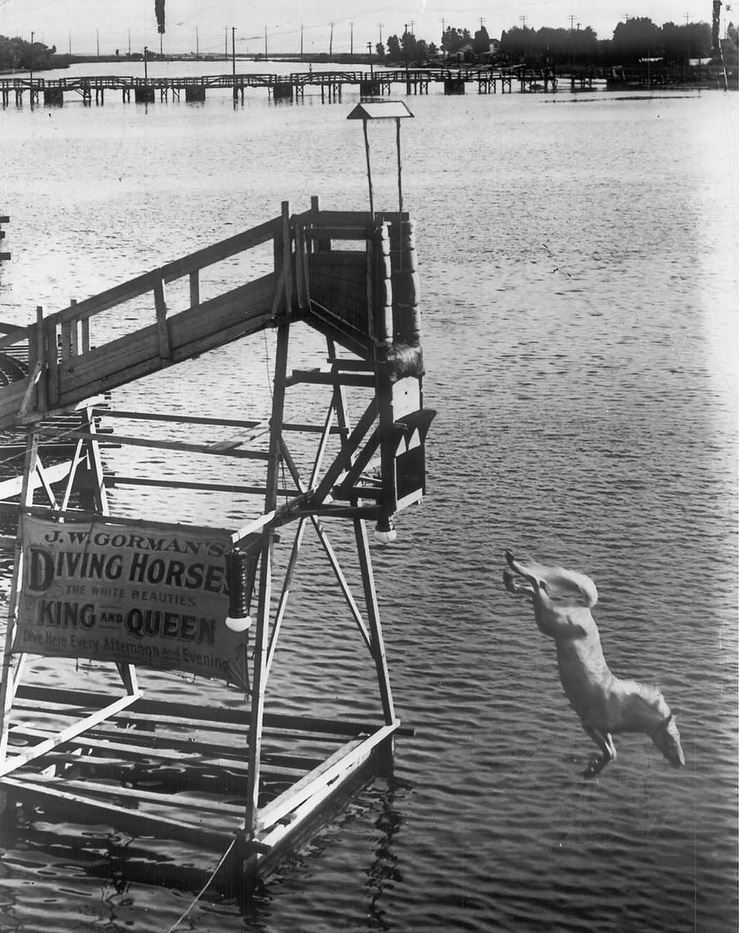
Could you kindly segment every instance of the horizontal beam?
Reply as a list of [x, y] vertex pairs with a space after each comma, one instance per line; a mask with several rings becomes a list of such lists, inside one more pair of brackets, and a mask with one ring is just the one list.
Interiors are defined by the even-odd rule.
[[11, 773], [26, 764], [42, 756], [45, 752], [74, 740], [83, 733], [136, 701], [142, 695], [140, 691], [136, 691], [117, 700], [92, 713], [86, 717], [47, 739], [43, 740], [27, 752], [7, 758], [0, 765], [0, 777]]
[[[239, 485], [171, 480], [162, 480], [114, 475], [104, 476], [104, 483], [107, 488], [114, 488], [125, 485], [132, 486], [155, 487], [193, 490], [194, 491], [206, 491], [227, 492], [236, 494], [265, 496], [267, 487], [252, 485]], [[295, 496], [299, 494], [298, 490], [292, 489], [277, 489], [278, 496]]]
[[[105, 444], [117, 444], [123, 446], [131, 446], [215, 455], [245, 459], [268, 460], [268, 452], [246, 450], [239, 448], [220, 449], [210, 445], [195, 444], [184, 442], [132, 437], [113, 434], [104, 434]], [[67, 432], [65, 437], [90, 441], [100, 441], [100, 435], [79, 431]], [[38, 433], [43, 436], [55, 436], [55, 432], [50, 429], [40, 428]]]
[[79, 814], [90, 814], [101, 817], [108, 823], [113, 818], [121, 829], [134, 835], [152, 835], [192, 843], [199, 843], [220, 848], [232, 838], [237, 828], [232, 832], [225, 831], [219, 832], [205, 827], [202, 822], [198, 824], [183, 820], [181, 816], [176, 819], [134, 810], [108, 802], [84, 797], [80, 794], [65, 792], [55, 787], [48, 787], [15, 778], [3, 778], [2, 783], [5, 788], [11, 789], [18, 795], [35, 800], [44, 799], [47, 804], [65, 806]]

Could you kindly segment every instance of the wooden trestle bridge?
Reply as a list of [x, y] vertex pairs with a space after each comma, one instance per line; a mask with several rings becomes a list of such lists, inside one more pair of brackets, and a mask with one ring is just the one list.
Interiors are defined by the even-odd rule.
[[[6, 332], [0, 341], [7, 376], [0, 388], [0, 430], [25, 437], [24, 469], [0, 490], [19, 518], [0, 695], [0, 780], [5, 825], [53, 839], [55, 825], [69, 846], [70, 826], [90, 823], [132, 836], [131, 853], [151, 838], [185, 841], [211, 869], [226, 852], [231, 872], [250, 879], [268, 872], [331, 806], [376, 767], [388, 767], [399, 723], [394, 706], [370, 555], [367, 520], [389, 540], [398, 511], [421, 500], [425, 490], [424, 441], [434, 413], [423, 408], [418, 284], [412, 223], [406, 214], [322, 211], [315, 199], [310, 210], [292, 215], [285, 203], [280, 216], [90, 297]], [[366, 664], [377, 687], [376, 713], [363, 720], [287, 714], [268, 710], [270, 676], [282, 631], [288, 628], [291, 584], [305, 532], [314, 529], [346, 605], [348, 627], [366, 650]], [[198, 417], [179, 412], [116, 410], [115, 389], [237, 341], [270, 332], [276, 343], [270, 418], [264, 421], [226, 410]], [[110, 487], [173, 487], [182, 499], [199, 491], [226, 491], [261, 503], [234, 528], [209, 528], [112, 514]], [[171, 472], [123, 477], [110, 474], [102, 442], [135, 451], [210, 456], [238, 473], [228, 484]], [[307, 325], [325, 339], [326, 355], [316, 369], [288, 369], [291, 332]], [[287, 421], [287, 393], [324, 394], [325, 407], [312, 424]], [[329, 535], [332, 519], [351, 528], [353, 576], [345, 574]], [[315, 661], [333, 707], [337, 690], [329, 664], [321, 659], [324, 619], [315, 616]], [[151, 667], [160, 679], [180, 671], [176, 691], [146, 693], [138, 680]], [[78, 658], [96, 661], [102, 686], [86, 689], [73, 674]], [[184, 687], [181, 672], [209, 677], [227, 701], [208, 703], [208, 690]], [[104, 434], [103, 424], [147, 425], [136, 437], [124, 429]], [[43, 682], [35, 680], [29, 657], [45, 656]], [[228, 432], [222, 441], [192, 439], [201, 430]], [[180, 427], [173, 440], [153, 435], [162, 424]], [[347, 403], [360, 397], [359, 417], [351, 422]], [[191, 689], [192, 702], [171, 700]], [[286, 560], [274, 562], [279, 540]], [[100, 393], [113, 393], [102, 407]]]
[[[87, 103], [104, 103], [106, 93], [120, 93], [123, 101], [150, 102], [164, 100], [204, 101], [210, 90], [231, 90], [234, 99], [243, 98], [247, 89], [265, 89], [277, 101], [303, 98], [307, 89], [321, 94], [322, 100], [339, 100], [344, 88], [357, 88], [363, 96], [379, 96], [390, 93], [398, 85], [409, 94], [427, 94], [431, 84], [442, 84], [446, 94], [463, 94], [467, 87], [477, 87], [478, 93], [510, 93], [516, 88], [522, 92], [537, 90], [556, 90], [559, 78], [548, 69], [502, 68], [489, 66], [452, 68], [379, 69], [370, 71], [321, 71], [284, 74], [229, 74], [191, 77], [75, 76], [53, 79], [34, 77], [0, 78], [0, 99], [5, 107], [13, 100], [20, 105], [25, 97], [33, 103], [63, 105], [66, 95], [80, 98]], [[594, 76], [591, 72], [573, 73], [565, 79], [573, 88], [591, 86]]]

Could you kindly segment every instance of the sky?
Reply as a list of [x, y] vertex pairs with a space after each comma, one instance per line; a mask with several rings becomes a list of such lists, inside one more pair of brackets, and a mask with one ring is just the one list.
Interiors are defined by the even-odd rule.
[[[237, 53], [255, 54], [264, 51], [266, 28], [268, 53], [301, 51], [301, 22], [304, 52], [328, 52], [333, 30], [333, 52], [365, 51], [370, 41], [373, 45], [393, 34], [401, 35], [407, 23], [417, 37], [439, 43], [443, 25], [468, 29], [473, 33], [483, 23], [493, 39], [512, 26], [569, 28], [591, 26], [602, 40], [611, 38], [616, 24], [628, 17], [648, 16], [656, 23], [711, 22], [712, 0], [598, 0], [517, 0], [513, 2], [477, 3], [471, 0], [333, 0], [166, 0], [166, 31], [161, 41], [164, 53], [195, 51], [221, 53], [235, 28]], [[62, 52], [95, 53], [99, 45], [101, 54], [123, 53], [130, 51], [160, 48], [153, 0], [0, 0], [0, 35], [29, 37], [33, 30], [35, 39]], [[722, 26], [737, 15], [723, 7]]]

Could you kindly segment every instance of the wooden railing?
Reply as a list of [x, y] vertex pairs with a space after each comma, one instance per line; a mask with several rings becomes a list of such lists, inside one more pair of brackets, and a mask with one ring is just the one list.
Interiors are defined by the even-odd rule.
[[[315, 201], [312, 210], [291, 217], [285, 203], [282, 216], [176, 260], [49, 315], [38, 309], [36, 322], [0, 336], [0, 352], [26, 347], [29, 375], [0, 389], [0, 431], [76, 404], [127, 383], [279, 323], [287, 315], [301, 319], [366, 360], [377, 347], [418, 341], [417, 288], [412, 229], [407, 215], [402, 215], [402, 236], [398, 215], [319, 211]], [[272, 243], [271, 270], [249, 281], [240, 281], [205, 301], [201, 298], [202, 274], [207, 268]], [[184, 310], [168, 314], [167, 286], [184, 279], [188, 296]], [[135, 315], [102, 315], [137, 300], [140, 306]]]

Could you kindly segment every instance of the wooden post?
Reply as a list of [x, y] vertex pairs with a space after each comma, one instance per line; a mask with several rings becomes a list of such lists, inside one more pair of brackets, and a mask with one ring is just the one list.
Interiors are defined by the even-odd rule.
[[200, 291], [199, 268], [191, 273], [189, 277], [190, 293], [190, 301], [191, 307], [197, 307], [200, 303]]
[[[377, 674], [383, 713], [386, 724], [392, 724], [396, 719], [383, 638], [380, 620], [379, 606], [373, 574], [365, 521], [356, 517], [353, 521], [365, 598], [371, 641], [371, 648]], [[334, 391], [334, 407], [339, 428], [344, 438], [351, 432], [345, 394], [342, 387], [337, 386]], [[329, 354], [331, 358], [335, 357], [335, 349], [332, 342], [329, 342]]]
[[[249, 734], [247, 794], [245, 821], [246, 837], [253, 838], [257, 830], [263, 722], [268, 674], [269, 648], [269, 629], [272, 577], [272, 553], [274, 541], [274, 529], [270, 526], [264, 531], [260, 560], [260, 577], [257, 618], [255, 627], [253, 684]], [[269, 450], [264, 507], [264, 514], [273, 513], [277, 506], [279, 473], [282, 447], [282, 430], [286, 384], [289, 338], [289, 319], [278, 326]], [[289, 225], [283, 226], [283, 241], [275, 240], [275, 273], [281, 265], [285, 271], [290, 261]], [[282, 208], [283, 222], [290, 216], [288, 202], [283, 202]], [[291, 288], [286, 275], [285, 289]]]
[[23, 663], [22, 655], [14, 674], [11, 669], [12, 661], [12, 650], [17, 624], [18, 597], [23, 571], [22, 551], [23, 537], [24, 509], [33, 504], [33, 487], [29, 480], [37, 467], [39, 438], [34, 429], [29, 429], [27, 433], [26, 449], [15, 550], [14, 569], [8, 603], [8, 612], [0, 689], [0, 768], [7, 759], [9, 718]]
[[162, 277], [155, 284], [154, 289], [157, 331], [159, 346], [159, 356], [163, 363], [168, 362], [171, 358], [171, 352], [168, 326], [166, 318], [167, 309], [164, 288], [164, 282]]
[[370, 214], [372, 218], [374, 217], [373, 194], [373, 189], [371, 173], [370, 156], [370, 150], [368, 132], [368, 122], [365, 118], [363, 121], [363, 129], [365, 148], [367, 169], [367, 173], [369, 193], [369, 198]]

